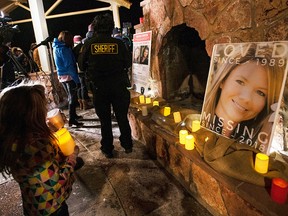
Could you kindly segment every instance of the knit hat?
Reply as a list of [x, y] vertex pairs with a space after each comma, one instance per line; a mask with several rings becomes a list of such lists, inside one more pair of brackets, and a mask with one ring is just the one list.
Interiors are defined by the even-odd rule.
[[75, 35], [73, 39], [74, 44], [81, 43], [82, 39], [83, 38], [79, 35]]

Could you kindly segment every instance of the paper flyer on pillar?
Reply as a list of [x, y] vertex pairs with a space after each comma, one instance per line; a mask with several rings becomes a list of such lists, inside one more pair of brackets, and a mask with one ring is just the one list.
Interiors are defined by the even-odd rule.
[[279, 110], [283, 108], [283, 94], [285, 87], [287, 74], [288, 56], [288, 41], [275, 41], [273, 42], [255, 42], [218, 44], [214, 45], [213, 49], [203, 105], [201, 115], [201, 126], [220, 135], [236, 140], [240, 143], [248, 145], [259, 150], [264, 153], [269, 154], [276, 125], [280, 122]]
[[132, 66], [132, 85], [134, 90], [139, 93], [143, 94], [147, 93], [149, 86], [149, 79], [151, 79], [150, 66], [151, 47], [152, 37], [152, 31], [147, 31], [149, 32], [145, 32], [134, 34], [133, 37], [133, 45]]

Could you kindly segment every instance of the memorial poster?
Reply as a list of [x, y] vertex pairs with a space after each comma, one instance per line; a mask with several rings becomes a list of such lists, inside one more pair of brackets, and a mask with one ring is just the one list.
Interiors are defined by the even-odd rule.
[[211, 59], [210, 68], [200, 120], [201, 126], [220, 135], [239, 141], [241, 144], [245, 144], [260, 150], [261, 152], [269, 154], [274, 131], [279, 118], [280, 106], [283, 106], [283, 94], [285, 86], [287, 74], [288, 48], [288, 41], [276, 41], [272, 42], [258, 42], [218, 44], [214, 45]]
[[133, 37], [133, 45], [132, 66], [132, 85], [134, 90], [139, 93], [143, 94], [147, 93], [149, 86], [149, 79], [151, 79], [150, 66], [151, 47], [152, 35], [152, 31], [147, 31], [149, 32], [145, 32], [134, 34]]

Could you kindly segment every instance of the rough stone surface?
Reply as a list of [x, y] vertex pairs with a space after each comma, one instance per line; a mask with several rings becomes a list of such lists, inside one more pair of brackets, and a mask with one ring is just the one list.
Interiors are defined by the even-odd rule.
[[197, 193], [201, 198], [202, 199], [217, 212], [221, 215], [226, 215], [228, 214], [226, 209], [225, 204], [223, 201], [219, 184], [214, 178], [207, 173], [203, 171], [200, 167], [194, 164], [192, 164], [192, 175], [193, 183], [196, 185]]
[[176, 145], [170, 145], [169, 151], [170, 157], [170, 168], [174, 174], [175, 175], [176, 175], [178, 179], [180, 179], [186, 183], [187, 184], [189, 184], [190, 180], [190, 167], [191, 161], [180, 153], [175, 146]]
[[[272, 201], [269, 193], [270, 189], [251, 184], [229, 177], [214, 170], [206, 163], [196, 150], [187, 151], [184, 146], [179, 144], [178, 139], [166, 128], [160, 126], [150, 118], [146, 117], [141, 123], [146, 125], [146, 127], [142, 127], [142, 129], [148, 128], [149, 133], [155, 134], [156, 140], [149, 144], [151, 145], [155, 145], [157, 159], [162, 166], [177, 179], [180, 184], [184, 187], [204, 206], [214, 215], [233, 215], [240, 216], [245, 215], [266, 216], [286, 215], [288, 208], [288, 203], [280, 205]], [[136, 115], [136, 119], [139, 117], [136, 112], [131, 111]]]
[[[143, 31], [148, 31], [152, 30], [153, 36], [151, 62], [152, 67], [151, 76], [157, 81], [160, 94], [160, 96], [165, 98], [169, 93], [165, 85], [167, 76], [165, 76], [166, 71], [162, 64], [158, 64], [158, 60], [162, 58], [158, 55], [163, 55], [160, 51], [164, 44], [165, 40], [163, 40], [173, 27], [183, 24], [195, 29], [199, 34], [200, 38], [206, 42], [206, 50], [208, 55], [211, 56], [213, 46], [218, 43], [227, 43], [257, 41], [279, 41], [288, 39], [287, 29], [288, 19], [288, 6], [286, 0], [275, 0], [271, 1], [265, 0], [241, 0], [233, 1], [211, 0], [167, 0], [163, 1], [153, 0], [148, 1], [146, 0], [141, 4], [144, 16], [144, 23], [140, 26], [135, 26], [136, 32], [138, 27]], [[180, 67], [172, 72], [177, 74], [177, 71], [184, 69]], [[177, 68], [177, 62], [174, 62], [176, 66], [170, 68]]]

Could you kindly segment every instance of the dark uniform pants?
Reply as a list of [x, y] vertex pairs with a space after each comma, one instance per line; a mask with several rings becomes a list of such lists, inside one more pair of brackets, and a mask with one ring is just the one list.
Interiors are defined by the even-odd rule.
[[93, 85], [93, 101], [95, 108], [96, 113], [100, 119], [101, 127], [101, 133], [102, 137], [101, 142], [101, 150], [107, 153], [111, 153], [114, 148], [113, 143], [112, 121], [111, 116], [111, 105], [112, 105], [118, 124], [121, 136], [119, 137], [121, 145], [124, 149], [132, 148], [131, 128], [128, 119], [128, 110], [130, 102], [130, 93], [126, 86], [124, 82], [113, 82], [109, 81], [103, 82], [97, 86]]

